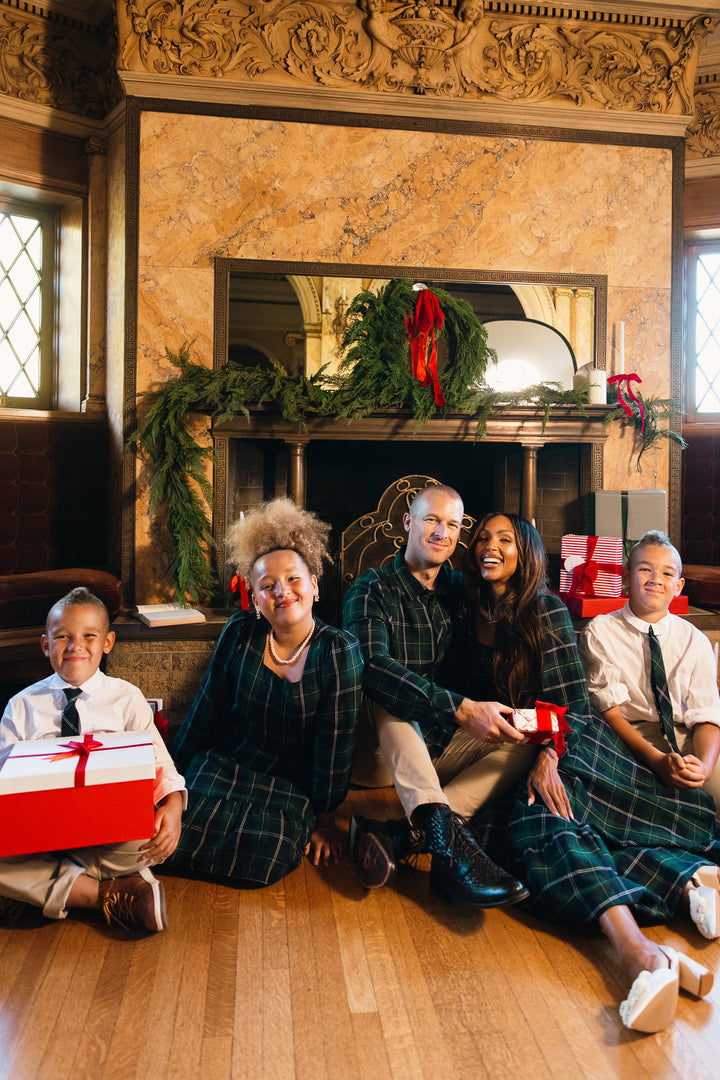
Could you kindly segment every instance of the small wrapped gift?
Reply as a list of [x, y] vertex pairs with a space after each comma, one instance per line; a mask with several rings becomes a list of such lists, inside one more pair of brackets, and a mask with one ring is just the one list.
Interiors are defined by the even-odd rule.
[[17, 742], [0, 752], [0, 856], [10, 856], [151, 838], [154, 831], [154, 797], [155, 759], [151, 736], [146, 732], [116, 732]]
[[610, 536], [622, 537], [626, 551], [647, 532], [653, 530], [665, 531], [667, 527], [667, 493], [663, 490], [621, 491], [602, 490], [593, 493], [594, 507], [594, 525], [597, 533]]
[[515, 709], [511, 715], [510, 724], [522, 733], [526, 742], [538, 745], [546, 745], [553, 741], [558, 757], [562, 754], [565, 748], [565, 741], [564, 736], [570, 729], [565, 719], [567, 707], [536, 701], [535, 709]]
[[606, 597], [620, 597], [622, 588], [623, 543], [621, 538], [569, 534], [562, 537], [561, 544], [560, 593], [573, 596]]

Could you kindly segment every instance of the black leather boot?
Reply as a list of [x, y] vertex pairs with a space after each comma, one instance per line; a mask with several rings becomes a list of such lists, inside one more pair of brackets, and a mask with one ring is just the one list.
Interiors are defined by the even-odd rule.
[[353, 815], [350, 824], [350, 842], [353, 859], [359, 862], [361, 883], [367, 888], [379, 888], [386, 884], [393, 876], [400, 861], [424, 850], [424, 837], [411, 827], [410, 823], [406, 818], [381, 821]]
[[411, 816], [412, 825], [425, 834], [426, 848], [432, 855], [430, 878], [430, 886], [437, 894], [460, 904], [485, 908], [509, 905], [529, 897], [529, 892], [525, 886], [488, 858], [478, 844], [464, 818], [453, 812], [447, 804], [435, 803], [418, 806]]

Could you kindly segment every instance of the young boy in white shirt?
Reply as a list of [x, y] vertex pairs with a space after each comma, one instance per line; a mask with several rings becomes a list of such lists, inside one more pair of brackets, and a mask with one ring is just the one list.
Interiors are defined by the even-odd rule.
[[[684, 583], [680, 555], [665, 534], [654, 531], [645, 534], [632, 549], [623, 577], [629, 596], [623, 609], [595, 617], [579, 636], [580, 652], [585, 665], [592, 704], [601, 712], [638, 761], [650, 767], [667, 786], [705, 788], [720, 808], [720, 768], [716, 767], [720, 750], [720, 699], [714, 655], [708, 638], [688, 621], [669, 612], [670, 601], [681, 592]], [[671, 739], [674, 734], [675, 748], [663, 733], [651, 677], [650, 629], [660, 645], [672, 712]]]
[[[49, 658], [54, 674], [19, 693], [8, 702], [0, 724], [0, 750], [18, 741], [60, 737], [63, 714], [72, 698], [76, 709], [72, 721], [81, 735], [89, 732], [146, 731], [152, 736], [156, 764], [154, 836], [145, 840], [29, 855], [0, 858], [0, 917], [13, 922], [27, 904], [41, 907], [46, 918], [66, 918], [69, 908], [101, 909], [108, 923], [139, 924], [152, 931], [164, 930], [167, 924], [163, 884], [150, 872], [149, 865], [161, 862], [175, 850], [180, 836], [181, 817], [186, 799], [184, 779], [179, 775], [153, 721], [152, 710], [138, 688], [123, 680], [109, 677], [99, 670], [103, 656], [111, 651], [115, 638], [104, 603], [86, 589], [76, 588], [51, 607], [40, 643], [44, 654]], [[76, 687], [78, 694], [65, 694]]]

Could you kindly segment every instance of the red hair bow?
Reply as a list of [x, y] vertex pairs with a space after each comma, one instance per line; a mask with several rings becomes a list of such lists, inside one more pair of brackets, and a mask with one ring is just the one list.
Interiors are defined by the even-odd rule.
[[446, 404], [441, 388], [437, 371], [437, 354], [435, 336], [435, 328], [442, 329], [445, 314], [441, 310], [437, 296], [427, 288], [423, 288], [418, 295], [414, 317], [406, 316], [405, 323], [411, 348], [412, 366], [413, 374], [419, 381], [423, 387], [429, 386], [432, 379], [436, 406], [442, 406]]

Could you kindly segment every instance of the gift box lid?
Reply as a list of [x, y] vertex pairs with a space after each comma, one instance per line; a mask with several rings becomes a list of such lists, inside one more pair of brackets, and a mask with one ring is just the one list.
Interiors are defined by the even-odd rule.
[[155, 778], [155, 760], [151, 735], [146, 732], [115, 732], [16, 742], [0, 752], [0, 796], [35, 790], [47, 790], [77, 787], [78, 771], [82, 772], [82, 787]]

